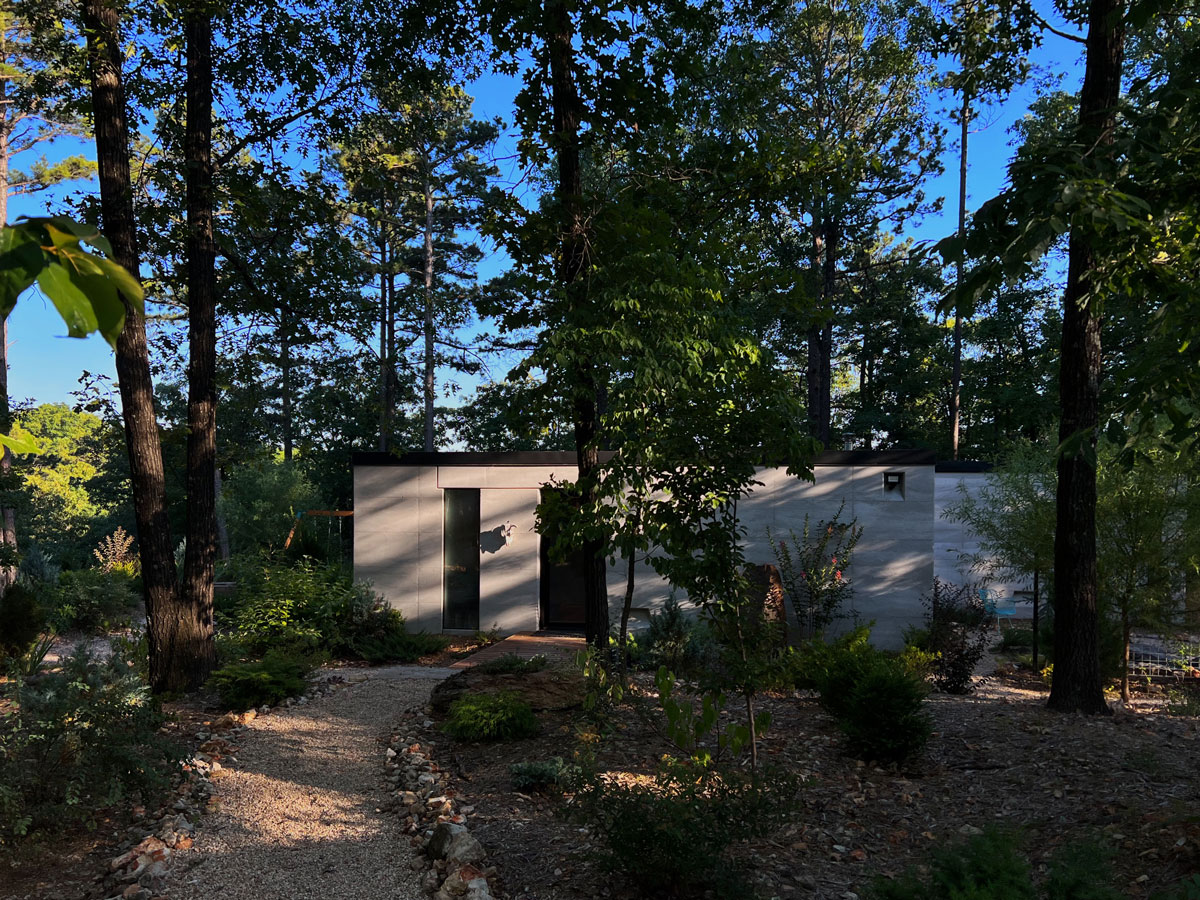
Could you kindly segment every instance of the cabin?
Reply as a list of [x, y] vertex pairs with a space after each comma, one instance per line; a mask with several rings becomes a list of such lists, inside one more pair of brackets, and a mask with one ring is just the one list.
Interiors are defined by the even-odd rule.
[[[356, 452], [353, 457], [355, 532], [353, 560], [355, 578], [368, 580], [389, 605], [401, 611], [412, 630], [453, 633], [495, 629], [502, 634], [541, 630], [582, 631], [584, 620], [579, 560], [556, 562], [548, 559], [548, 544], [535, 528], [535, 510], [548, 484], [577, 477], [574, 452], [417, 452], [400, 455]], [[843, 522], [855, 518], [864, 531], [847, 574], [854, 586], [852, 617], [875, 623], [873, 638], [881, 646], [900, 647], [904, 627], [922, 620], [921, 597], [928, 592], [934, 576], [935, 510], [935, 457], [931, 450], [826, 451], [813, 460], [814, 481], [789, 476], [784, 468], [761, 468], [753, 492], [737, 504], [739, 520], [745, 531], [745, 556], [749, 563], [775, 563], [769, 536], [802, 531], [806, 514], [813, 524], [842, 512]], [[643, 622], [670, 596], [670, 587], [647, 566], [639, 566], [632, 619]], [[608, 597], [615, 618], [622, 605], [626, 573], [622, 559], [608, 569]]]

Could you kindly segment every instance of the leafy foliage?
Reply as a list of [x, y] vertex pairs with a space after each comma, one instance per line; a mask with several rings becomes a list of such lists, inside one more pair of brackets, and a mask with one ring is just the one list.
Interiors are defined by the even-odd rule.
[[106, 573], [96, 569], [67, 570], [60, 574], [56, 584], [38, 586], [37, 590], [42, 598], [51, 625], [58, 632], [80, 631], [89, 634], [98, 634], [112, 631], [127, 625], [139, 601], [135, 579], [119, 569]]
[[217, 692], [223, 705], [231, 709], [241, 711], [265, 705], [273, 705], [287, 698], [302, 694], [307, 686], [306, 678], [318, 661], [317, 657], [298, 653], [293, 650], [277, 649], [269, 651], [258, 661], [230, 664], [214, 672], [208, 685]]
[[839, 617], [852, 599], [853, 589], [848, 574], [854, 549], [864, 532], [853, 517], [849, 522], [841, 521], [844, 503], [830, 520], [818, 522], [812, 527], [806, 514], [801, 535], [789, 530], [790, 542], [768, 531], [768, 538], [773, 546], [783, 585], [808, 637], [818, 637]]
[[6, 699], [15, 704], [15, 711], [0, 721], [0, 843], [37, 831], [51, 831], [71, 822], [90, 821], [101, 809], [124, 797], [136, 797], [149, 804], [167, 787], [170, 773], [177, 767], [180, 753], [158, 730], [164, 718], [132, 661], [117, 648], [107, 661], [92, 660], [82, 648], [64, 660], [60, 671], [38, 673], [37, 678], [11, 678], [4, 689]]
[[876, 879], [868, 894], [871, 900], [1039, 900], [1120, 900], [1126, 894], [1114, 885], [1110, 863], [1111, 854], [1092, 843], [1073, 843], [1060, 848], [1050, 860], [1047, 876], [1039, 888], [1034, 885], [1029, 864], [1022, 853], [1015, 834], [988, 828], [963, 843], [942, 848], [934, 853], [927, 875], [921, 876], [911, 870], [894, 881]]
[[493, 694], [484, 693], [467, 695], [452, 703], [442, 729], [453, 738], [466, 741], [495, 741], [520, 739], [535, 736], [540, 730], [540, 725], [530, 706], [515, 692], [506, 691]]
[[669, 761], [651, 778], [629, 783], [592, 775], [576, 793], [572, 816], [586, 822], [603, 844], [601, 863], [609, 870], [622, 873], [649, 897], [694, 897], [711, 888], [721, 897], [745, 897], [754, 895], [747, 874], [729, 853], [737, 843], [772, 833], [792, 806], [798, 782], [777, 772], [751, 776], [738, 772], [719, 774], [713, 769], [697, 769], [687, 764]]
[[544, 654], [539, 654], [529, 658], [522, 658], [514, 653], [509, 653], [494, 659], [475, 665], [475, 671], [490, 674], [529, 674], [544, 670], [550, 663]]
[[513, 789], [517, 791], [561, 791], [576, 783], [581, 777], [580, 766], [566, 763], [561, 757], [554, 757], [548, 760], [513, 763], [510, 767], [510, 771]]
[[31, 648], [46, 626], [45, 614], [32, 589], [18, 582], [9, 586], [0, 597], [0, 660], [22, 656]]
[[990, 624], [978, 588], [972, 585], [949, 585], [935, 578], [932, 591], [921, 599], [926, 611], [927, 644], [923, 649], [937, 654], [933, 675], [935, 684], [940, 690], [956, 694], [970, 693], [972, 676], [987, 647], [987, 629]]

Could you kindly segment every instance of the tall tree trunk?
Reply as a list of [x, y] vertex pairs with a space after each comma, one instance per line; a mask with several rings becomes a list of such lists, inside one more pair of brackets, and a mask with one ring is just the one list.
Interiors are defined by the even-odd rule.
[[820, 274], [820, 299], [818, 310], [826, 319], [810, 326], [807, 336], [807, 389], [811, 433], [828, 449], [831, 439], [832, 361], [832, 307], [836, 274], [836, 248], [838, 224], [827, 215], [821, 218], [814, 236], [814, 267]]
[[389, 451], [391, 426], [390, 385], [390, 366], [388, 332], [388, 325], [391, 319], [391, 311], [387, 289], [387, 255], [388, 247], [386, 226], [380, 225], [380, 340], [379, 349], [380, 371], [380, 430], [378, 448], [381, 453]]
[[[558, 174], [557, 191], [561, 217], [561, 255], [558, 268], [558, 280], [566, 295], [568, 321], [579, 318], [588, 301], [586, 284], [580, 278], [585, 261], [588, 236], [583, 207], [579, 136], [582, 114], [582, 105], [575, 80], [574, 63], [574, 25], [565, 0], [552, 0], [546, 6], [553, 109], [554, 145]], [[586, 508], [593, 502], [598, 465], [599, 425], [597, 412], [598, 378], [593, 365], [580, 359], [571, 374], [573, 417], [581, 504]], [[582, 550], [585, 560], [585, 631], [587, 642], [601, 652], [607, 651], [609, 616], [605, 567], [601, 541], [590, 539], [583, 542]]]
[[1039, 652], [1040, 604], [1040, 571], [1036, 568], [1033, 573], [1033, 598], [1032, 621], [1032, 667], [1035, 673], [1040, 673], [1039, 662]]
[[[174, 662], [176, 629], [186, 610], [177, 593], [173, 543], [167, 509], [160, 439], [155, 415], [144, 318], [136, 306], [125, 297], [126, 322], [117, 342], [115, 357], [124, 420], [146, 608], [151, 686], [157, 691], [168, 690]], [[103, 232], [113, 247], [115, 261], [136, 277], [140, 270], [129, 162], [128, 135], [121, 65], [123, 58], [117, 9], [103, 0], [82, 0], [81, 11], [86, 34], [91, 97], [94, 123]]]
[[[1096, 540], [1096, 471], [1082, 447], [1078, 453], [1059, 456], [1054, 576], [1055, 624], [1055, 670], [1048, 704], [1051, 709], [1093, 714], [1110, 712], [1103, 696], [1099, 657]], [[1071, 230], [1060, 355], [1060, 442], [1084, 432], [1086, 443], [1094, 450], [1098, 425], [1101, 372], [1101, 324], [1093, 280], [1097, 267], [1096, 251], [1086, 228], [1079, 224]], [[1080, 99], [1078, 143], [1097, 156], [1111, 153], [1123, 64], [1124, 6], [1120, 0], [1090, 0], [1085, 73]]]
[[[424, 187], [425, 220], [423, 253], [424, 305], [424, 450], [431, 452], [435, 449], [434, 416], [435, 382], [434, 361], [434, 300], [433, 293], [434, 251], [433, 240], [434, 206], [433, 188], [427, 175]], [[424, 161], [427, 174], [431, 164], [427, 157]]]
[[[952, 379], [950, 406], [952, 459], [957, 460], [959, 455], [961, 407], [962, 353], [963, 344], [962, 331], [962, 320], [957, 303], [954, 312]], [[958, 231], [960, 236], [965, 232], [968, 161], [968, 143], [971, 94], [965, 87], [960, 112], [961, 123], [960, 144]], [[964, 273], [964, 251], [960, 250], [956, 264], [956, 288], [961, 287]]]
[[[0, 78], [0, 227], [7, 226], [7, 204], [9, 185], [9, 164], [11, 120], [6, 78]], [[7, 318], [0, 322], [0, 433], [9, 434], [12, 426], [11, 406], [8, 393]], [[0, 561], [15, 562], [17, 544], [14, 508], [0, 505]], [[0, 449], [0, 482], [6, 484], [12, 480], [12, 453], [6, 446]], [[17, 570], [15, 565], [0, 565], [0, 597], [15, 580]], [[4, 35], [0, 31], [0, 47], [3, 47]], [[6, 46], [0, 58], [7, 59]]]
[[286, 304], [280, 308], [280, 348], [281, 406], [283, 455], [285, 461], [291, 463], [294, 453], [293, 408], [293, 374], [291, 336], [291, 320]]
[[186, 58], [186, 98], [185, 159], [187, 207], [187, 266], [189, 330], [186, 547], [182, 591], [186, 613], [175, 634], [177, 651], [169, 677], [168, 690], [193, 690], [208, 678], [216, 662], [213, 635], [213, 588], [217, 541], [215, 493], [216, 467], [216, 323], [215, 244], [213, 229], [212, 110], [212, 23], [206, 2], [195, 0], [187, 12], [185, 26]]

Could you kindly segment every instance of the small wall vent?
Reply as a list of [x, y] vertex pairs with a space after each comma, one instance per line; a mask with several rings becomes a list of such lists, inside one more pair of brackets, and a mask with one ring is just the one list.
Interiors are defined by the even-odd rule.
[[886, 500], [893, 500], [900, 501], [905, 499], [905, 473], [901, 471], [888, 471], [883, 474], [883, 498]]

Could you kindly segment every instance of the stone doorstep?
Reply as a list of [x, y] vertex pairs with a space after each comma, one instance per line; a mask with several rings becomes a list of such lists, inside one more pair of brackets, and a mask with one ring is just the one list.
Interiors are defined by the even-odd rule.
[[582, 636], [528, 632], [520, 632], [479, 650], [467, 657], [452, 664], [449, 668], [458, 670], [465, 669], [512, 654], [525, 660], [540, 655], [544, 655], [553, 662], [573, 662], [576, 654], [585, 647], [585, 642]]

